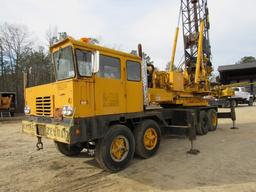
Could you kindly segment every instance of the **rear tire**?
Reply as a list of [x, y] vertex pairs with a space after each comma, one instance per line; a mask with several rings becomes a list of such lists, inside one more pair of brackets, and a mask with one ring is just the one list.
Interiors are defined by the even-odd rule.
[[238, 105], [236, 100], [231, 100], [231, 106], [233, 107], [237, 107]]
[[161, 131], [158, 125], [155, 121], [151, 120], [144, 120], [146, 121], [142, 121], [134, 130], [135, 144], [135, 153], [139, 156], [143, 158], [149, 158], [155, 154], [158, 150], [160, 145], [161, 137]]
[[60, 143], [62, 142], [55, 141], [55, 145], [57, 150], [64, 155], [69, 156], [76, 156], [80, 154], [83, 149], [84, 148], [76, 145], [71, 145], [64, 143]]
[[230, 100], [226, 100], [224, 103], [224, 108], [230, 108], [231, 106], [231, 101]]
[[208, 119], [210, 123], [209, 124], [209, 131], [215, 131], [217, 129], [218, 123], [217, 113], [216, 110], [212, 109], [210, 109], [207, 113]]
[[209, 123], [209, 122], [206, 111], [200, 111], [199, 118], [199, 126], [197, 126], [197, 134], [200, 135], [206, 135], [208, 133]]
[[250, 98], [248, 104], [249, 106], [253, 106], [253, 98]]
[[127, 127], [123, 125], [112, 125], [106, 134], [103, 138], [98, 140], [96, 144], [95, 157], [98, 163], [101, 167], [102, 168], [110, 172], [116, 172], [121, 170], [125, 168], [133, 158], [135, 149], [135, 144], [134, 137], [130, 129]]
[[11, 111], [10, 113], [12, 118], [13, 117], [14, 117], [15, 112]]

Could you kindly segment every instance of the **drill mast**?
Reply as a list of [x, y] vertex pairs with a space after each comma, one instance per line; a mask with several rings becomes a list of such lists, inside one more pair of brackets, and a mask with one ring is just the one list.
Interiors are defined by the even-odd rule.
[[[188, 75], [188, 84], [195, 84], [193, 83], [200, 84], [202, 81], [205, 84], [212, 70], [211, 65], [211, 49], [209, 41], [209, 30], [210, 26], [208, 17], [209, 13], [207, 5], [207, 0], [181, 0], [181, 13], [182, 17], [183, 37], [184, 41], [185, 65], [185, 70]], [[201, 50], [200, 47], [200, 33], [201, 35]]]

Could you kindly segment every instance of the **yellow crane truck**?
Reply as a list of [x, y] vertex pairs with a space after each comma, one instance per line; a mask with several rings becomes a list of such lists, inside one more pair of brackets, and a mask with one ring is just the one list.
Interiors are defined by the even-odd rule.
[[[206, 97], [213, 94], [209, 80], [212, 69], [210, 60], [211, 56], [208, 33], [209, 27], [207, 1], [201, 0], [181, 0], [181, 13], [183, 21], [183, 28], [185, 59], [183, 69], [174, 71], [172, 65], [169, 71], [156, 71], [153, 65], [145, 63], [142, 57], [142, 50], [139, 46], [139, 55], [134, 55], [92, 44], [89, 39], [84, 38], [77, 40], [70, 37], [56, 43], [50, 49], [53, 60], [56, 82], [44, 85], [29, 88], [25, 89], [25, 112], [27, 119], [23, 121], [22, 128], [24, 132], [38, 137], [37, 148], [42, 148], [41, 138], [44, 137], [53, 140], [60, 153], [69, 156], [76, 156], [85, 148], [89, 149], [95, 147], [95, 157], [100, 166], [104, 169], [113, 172], [123, 169], [128, 165], [135, 153], [142, 158], [149, 158], [157, 152], [163, 134], [181, 130], [188, 135], [191, 141], [195, 140], [196, 134], [203, 135], [210, 131], [216, 130], [218, 118], [217, 113], [217, 108], [209, 106]], [[197, 151], [191, 148], [192, 153]], [[174, 48], [176, 49], [177, 37]]]

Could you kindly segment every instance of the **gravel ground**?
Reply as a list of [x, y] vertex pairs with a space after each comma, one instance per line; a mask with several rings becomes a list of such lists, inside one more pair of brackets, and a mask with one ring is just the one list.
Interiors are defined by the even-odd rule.
[[231, 130], [231, 120], [219, 120], [219, 127], [216, 132], [212, 132], [205, 136], [198, 138], [195, 144], [197, 149], [201, 151], [200, 155], [194, 156], [185, 153], [189, 148], [189, 144], [188, 140], [181, 138], [165, 137], [161, 143], [160, 149], [156, 156], [146, 160], [135, 158], [127, 169], [115, 174], [111, 174], [100, 169], [94, 159], [83, 153], [78, 157], [72, 158], [65, 157], [57, 152], [52, 141], [43, 139], [45, 149], [37, 152], [35, 148], [36, 138], [21, 133], [21, 125], [20, 121], [16, 121], [0, 122], [0, 191], [104, 191], [168, 191], [201, 192], [230, 191], [239, 192], [244, 191], [249, 192], [256, 191], [256, 141], [255, 137], [256, 133], [256, 107], [241, 106], [237, 108], [237, 126], [241, 129]]

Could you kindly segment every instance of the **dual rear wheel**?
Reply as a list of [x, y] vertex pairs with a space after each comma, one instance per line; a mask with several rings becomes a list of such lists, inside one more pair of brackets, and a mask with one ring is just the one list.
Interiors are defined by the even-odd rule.
[[111, 172], [116, 172], [121, 170], [125, 168], [133, 157], [134, 153], [143, 158], [148, 158], [154, 155], [157, 151], [159, 147], [161, 134], [160, 130], [156, 122], [149, 120], [145, 120], [135, 127], [133, 133], [128, 127], [119, 124], [111, 126], [109, 130], [105, 136], [101, 139], [99, 139], [96, 145], [95, 157], [97, 161], [102, 168]]
[[217, 129], [218, 121], [217, 114], [216, 110], [212, 109], [208, 110], [204, 110], [200, 111], [199, 118], [199, 125], [197, 126], [197, 130], [196, 130], [198, 135], [204, 135], [208, 133], [210, 131], [215, 131]]
[[[111, 126], [105, 136], [97, 141], [95, 151], [95, 158], [98, 163], [102, 168], [111, 172], [116, 172], [121, 170], [125, 168], [129, 163], [135, 154], [143, 158], [148, 158], [154, 155], [157, 151], [160, 145], [161, 133], [160, 129], [158, 125], [155, 121], [151, 120], [144, 120], [134, 128], [133, 132], [129, 128], [124, 125], [118, 124]], [[76, 156], [80, 154], [84, 147], [79, 145], [70, 145], [63, 143], [55, 141], [56, 149], [61, 153], [67, 156]]]
[[[102, 168], [111, 172], [116, 172], [121, 170], [125, 168], [129, 163], [135, 154], [143, 158], [149, 158], [155, 154], [159, 148], [161, 139], [161, 131], [158, 125], [155, 121], [147, 119], [143, 121], [134, 128], [133, 131], [126, 126], [120, 124], [112, 125], [109, 129], [105, 136], [97, 141], [96, 146], [95, 153], [95, 157], [98, 163]], [[211, 109], [206, 111], [201, 111], [199, 116], [200, 122], [200, 126], [198, 126], [197, 133], [201, 135], [207, 134], [208, 131], [212, 131], [216, 130], [217, 126], [217, 114], [215, 109]], [[69, 145], [57, 142], [55, 142], [58, 150], [63, 154], [69, 156], [74, 156], [80, 154], [83, 148], [82, 146], [74, 145]]]

